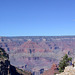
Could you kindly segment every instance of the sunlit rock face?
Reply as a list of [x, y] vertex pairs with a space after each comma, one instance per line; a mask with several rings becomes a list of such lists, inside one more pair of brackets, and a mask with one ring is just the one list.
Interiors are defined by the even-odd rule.
[[67, 66], [67, 68], [66, 66], [64, 72], [63, 72], [59, 74], [55, 74], [58, 75], [75, 75], [75, 68], [71, 66]]
[[58, 63], [59, 61], [64, 54], [67, 54], [73, 58], [75, 55], [75, 36], [52, 36], [54, 37], [50, 36], [27, 36], [25, 37], [0, 37], [0, 47], [4, 48], [9, 55], [10, 63], [13, 65], [23, 69], [26, 70], [30, 71], [34, 73], [34, 75], [40, 74], [44, 71], [50, 69], [53, 63], [59, 64]]

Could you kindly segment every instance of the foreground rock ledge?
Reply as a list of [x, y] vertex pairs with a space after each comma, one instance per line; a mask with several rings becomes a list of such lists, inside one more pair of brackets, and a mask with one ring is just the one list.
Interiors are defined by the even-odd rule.
[[64, 73], [63, 71], [61, 74], [55, 74], [58, 75], [75, 75], [75, 67], [69, 66], [65, 67]]

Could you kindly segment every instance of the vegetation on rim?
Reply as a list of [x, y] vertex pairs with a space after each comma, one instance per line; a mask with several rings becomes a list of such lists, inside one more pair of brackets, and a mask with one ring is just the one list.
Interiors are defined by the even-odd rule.
[[61, 58], [63, 58], [59, 63], [59, 72], [63, 72], [66, 66], [70, 65], [70, 61], [72, 61], [72, 58], [70, 56], [69, 58], [67, 54], [64, 54], [66, 55]]

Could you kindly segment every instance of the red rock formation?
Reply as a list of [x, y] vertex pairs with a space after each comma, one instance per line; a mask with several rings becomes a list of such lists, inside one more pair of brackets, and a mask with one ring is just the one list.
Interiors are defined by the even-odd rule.
[[51, 68], [52, 69], [50, 69], [46, 71], [45, 70], [43, 74], [40, 75], [54, 75], [54, 72], [56, 74], [57, 73], [58, 75], [59, 71], [58, 73], [58, 68], [56, 64], [53, 64]]

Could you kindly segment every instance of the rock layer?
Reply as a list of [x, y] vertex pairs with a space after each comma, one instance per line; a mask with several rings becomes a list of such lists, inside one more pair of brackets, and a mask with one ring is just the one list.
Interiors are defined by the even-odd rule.
[[33, 73], [36, 72], [40, 72], [41, 74], [41, 69], [47, 70], [50, 69], [53, 63], [57, 63], [55, 64], [59, 63], [59, 62], [64, 55], [64, 54], [68, 54], [70, 57], [74, 58], [75, 56], [75, 36], [52, 36], [54, 37], [50, 36], [27, 36], [25, 37], [0, 37], [0, 47], [4, 48], [5, 50], [9, 55], [9, 59], [11, 64], [21, 69], [27, 70], [33, 72]]

